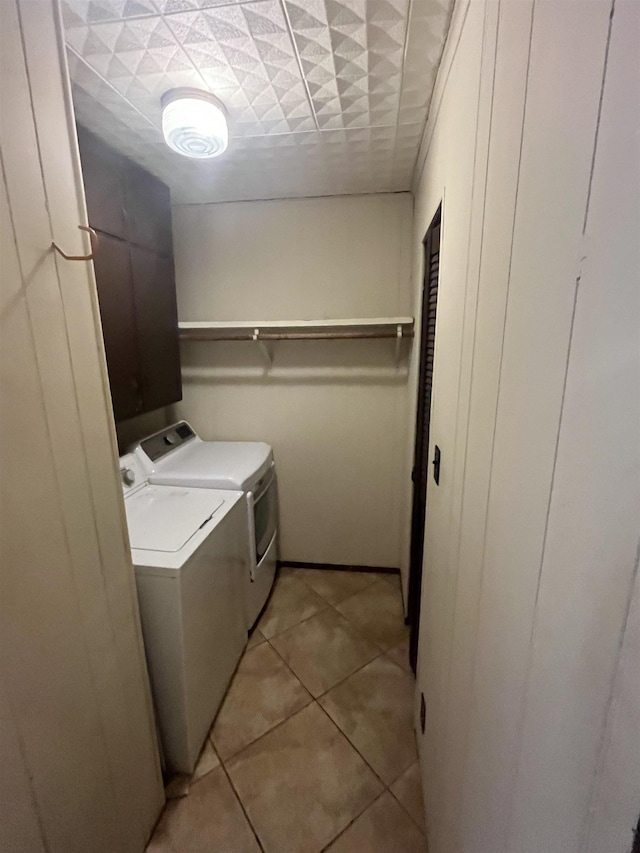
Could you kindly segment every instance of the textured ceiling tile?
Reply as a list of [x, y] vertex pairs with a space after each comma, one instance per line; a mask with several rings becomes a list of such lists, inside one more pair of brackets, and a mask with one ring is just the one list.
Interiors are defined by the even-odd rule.
[[255, 37], [284, 34], [288, 37], [289, 32], [282, 8], [278, 0], [261, 0], [260, 2], [248, 3], [241, 6], [242, 12], [248, 24], [251, 34]]
[[178, 40], [184, 46], [214, 43], [219, 45], [236, 42], [245, 42], [248, 47], [251, 40], [247, 23], [240, 9], [232, 7], [226, 7], [221, 9], [209, 9], [171, 15], [165, 19]]
[[152, 0], [62, 0], [62, 7], [63, 21], [66, 28], [70, 28], [98, 22], [157, 14]]
[[311, 31], [325, 28], [327, 25], [327, 10], [325, 6], [324, 0], [297, 0], [294, 2], [287, 0], [285, 3], [289, 20], [294, 31]]
[[169, 15], [176, 13], [191, 11], [199, 9], [225, 5], [235, 2], [235, 0], [152, 0], [158, 11], [165, 15]]
[[[169, 183], [176, 201], [207, 201], [399, 190], [409, 187], [453, 0], [238, 0], [62, 0], [77, 120]], [[167, 89], [185, 85], [210, 89], [225, 103], [229, 114], [230, 147], [222, 158], [204, 162], [190, 161], [171, 151], [163, 142], [160, 127], [160, 97]]]

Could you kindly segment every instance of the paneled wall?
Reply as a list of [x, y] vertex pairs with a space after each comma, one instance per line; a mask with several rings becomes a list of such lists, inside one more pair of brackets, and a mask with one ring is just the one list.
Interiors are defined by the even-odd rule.
[[2, 272], [0, 308], [0, 365], [2, 373], [1, 443], [0, 752], [0, 849], [14, 853], [82, 853], [102, 851], [141, 853], [164, 801], [150, 695], [116, 459], [116, 448], [92, 268], [87, 262], [68, 262], [52, 252], [52, 239], [74, 255], [87, 250], [77, 224], [87, 222], [56, 3], [6, 0], [0, 4], [2, 98], [0, 208], [2, 244]]
[[431, 850], [476, 853], [556, 851], [628, 853], [640, 799], [639, 684], [631, 678], [629, 658], [637, 644], [638, 612], [631, 604], [637, 569], [640, 467], [637, 431], [640, 420], [639, 287], [638, 54], [639, 8], [635, 2], [487, 2], [457, 4], [416, 172], [413, 274], [416, 302], [421, 288], [422, 238], [440, 201], [444, 204], [431, 437], [442, 449], [441, 486], [429, 483], [417, 697], [425, 693], [427, 730], [419, 738]]
[[[183, 346], [183, 402], [176, 408], [204, 438], [264, 440], [273, 445], [278, 467], [281, 510], [281, 556], [289, 560], [398, 567], [405, 555], [402, 549], [400, 499], [403, 483], [406, 436], [407, 384], [406, 364], [396, 369], [394, 341], [279, 342], [272, 346], [273, 367], [268, 369], [259, 348], [251, 343], [193, 343]], [[185, 320], [307, 319], [394, 316], [410, 314], [410, 256], [412, 198], [405, 193], [395, 194], [227, 204], [174, 206], [173, 215], [179, 318]]]

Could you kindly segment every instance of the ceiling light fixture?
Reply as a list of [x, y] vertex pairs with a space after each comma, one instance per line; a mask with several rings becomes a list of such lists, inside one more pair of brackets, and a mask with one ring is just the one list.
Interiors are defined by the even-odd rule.
[[207, 92], [188, 88], [181, 88], [167, 91], [162, 98], [162, 127], [164, 138], [168, 146], [178, 153], [188, 157], [201, 159], [219, 156], [226, 150], [228, 143], [228, 131], [225, 107], [215, 96]]

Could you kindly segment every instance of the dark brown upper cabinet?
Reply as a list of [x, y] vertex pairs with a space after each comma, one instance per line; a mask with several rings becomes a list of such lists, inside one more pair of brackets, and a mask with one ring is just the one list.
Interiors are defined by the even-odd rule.
[[96, 231], [127, 240], [127, 229], [125, 217], [125, 179], [124, 158], [82, 127], [78, 127], [78, 135], [89, 223]]
[[127, 238], [131, 243], [157, 252], [166, 256], [172, 256], [172, 232], [170, 194], [168, 188], [159, 180], [135, 164], [130, 163], [127, 169], [125, 189], [125, 214], [127, 225]]
[[138, 354], [140, 369], [140, 383], [146, 412], [180, 400], [182, 395], [181, 383], [179, 343], [176, 331], [177, 325], [173, 259], [142, 248], [132, 246], [130, 251], [137, 326]]
[[114, 414], [117, 422], [178, 401], [182, 396], [169, 189], [162, 182], [106, 145], [87, 130], [79, 126], [78, 135], [89, 223], [99, 235], [94, 250], [94, 265]]

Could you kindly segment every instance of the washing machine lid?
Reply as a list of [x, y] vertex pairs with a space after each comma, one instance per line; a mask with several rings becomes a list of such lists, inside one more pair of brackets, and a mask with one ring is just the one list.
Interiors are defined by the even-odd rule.
[[220, 508], [225, 501], [213, 491], [152, 485], [147, 485], [126, 498], [125, 505], [131, 548], [150, 551], [178, 552], [188, 541]]
[[199, 488], [248, 490], [265, 472], [271, 463], [272, 457], [271, 447], [264, 442], [202, 441], [193, 441], [153, 463], [153, 467], [148, 476], [151, 481], [157, 484], [189, 486]]

